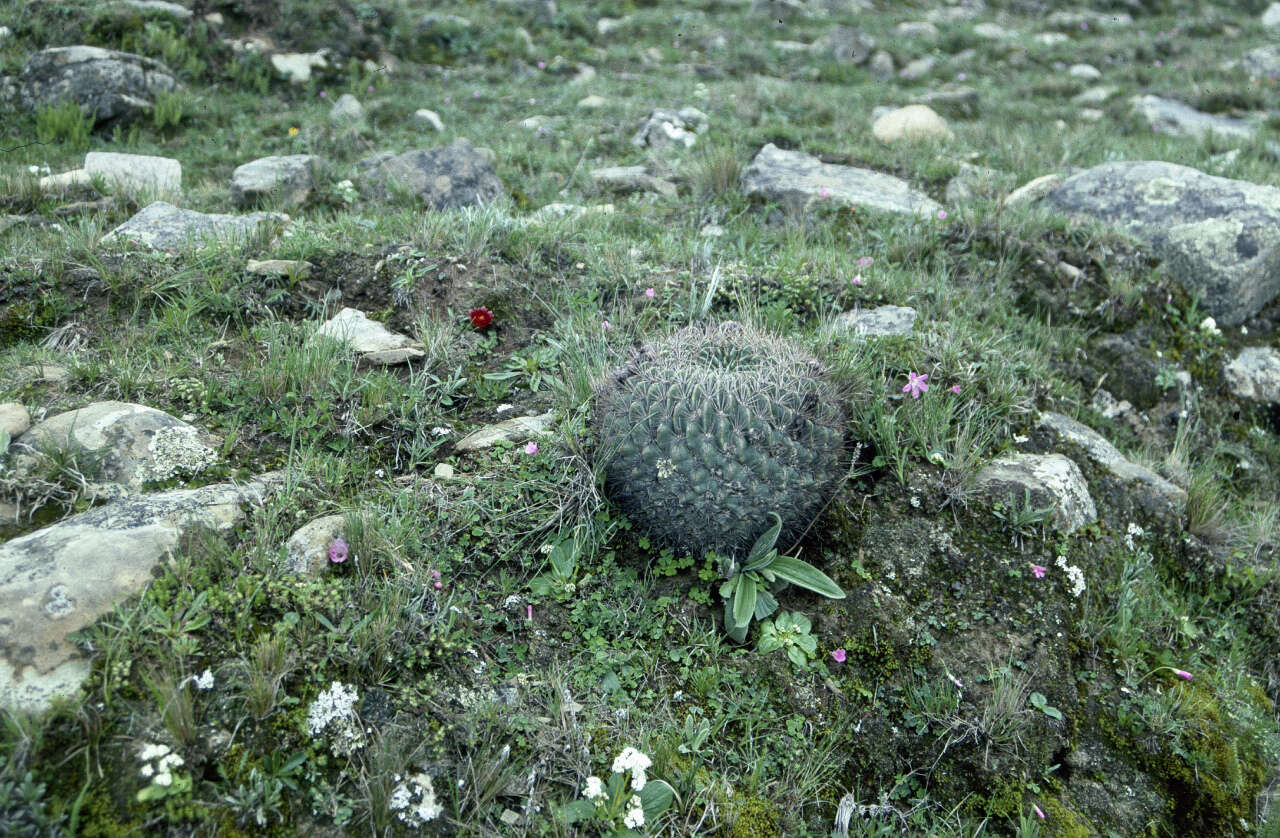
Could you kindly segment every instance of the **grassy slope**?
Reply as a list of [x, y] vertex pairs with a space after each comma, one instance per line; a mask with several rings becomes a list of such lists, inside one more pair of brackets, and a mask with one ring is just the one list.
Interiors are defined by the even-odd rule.
[[[1218, 369], [1251, 334], [1204, 335], [1192, 301], [1140, 252], [1100, 231], [982, 200], [926, 224], [844, 210], [798, 216], [749, 202], [736, 188], [738, 172], [765, 141], [900, 175], [938, 198], [964, 162], [993, 168], [1001, 190], [1053, 170], [1119, 159], [1162, 159], [1278, 186], [1274, 163], [1252, 148], [1219, 166], [1216, 147], [1160, 136], [1126, 115], [1128, 94], [1159, 91], [1207, 109], [1274, 107], [1276, 91], [1219, 65], [1265, 39], [1253, 16], [1227, 7], [1075, 33], [1066, 44], [1005, 46], [950, 25], [938, 43], [894, 39], [895, 12], [849, 18], [904, 60], [933, 51], [943, 60], [931, 79], [882, 82], [822, 57], [773, 51], [772, 39], [814, 40], [832, 21], [773, 23], [731, 3], [563, 3], [553, 19], [507, 5], [446, 8], [485, 25], [448, 35], [414, 36], [417, 9], [384, 2], [329, 15], [296, 5], [226, 5], [227, 34], [258, 27], [295, 50], [347, 43], [352, 61], [300, 88], [274, 80], [259, 60], [237, 60], [204, 24], [176, 26], [78, 4], [26, 6], [0, 56], [7, 73], [43, 45], [94, 43], [165, 58], [187, 82], [179, 122], [78, 138], [75, 119], [23, 116], [0, 128], [8, 211], [50, 213], [61, 201], [37, 197], [27, 165], [72, 169], [93, 148], [172, 156], [183, 162], [186, 207], [227, 212], [231, 170], [260, 155], [316, 152], [332, 164], [332, 177], [278, 245], [152, 259], [95, 245], [132, 207], [6, 231], [1, 270], [0, 397], [51, 413], [110, 398], [188, 414], [227, 441], [210, 481], [288, 468], [289, 484], [228, 544], [195, 539], [147, 592], [87, 633], [98, 655], [87, 699], [41, 719], [6, 720], [0, 803], [15, 829], [45, 819], [92, 834], [322, 832], [337, 823], [354, 835], [399, 828], [386, 805], [397, 776], [428, 770], [450, 823], [466, 834], [564, 834], [551, 815], [608, 767], [622, 743], [641, 747], [678, 795], [662, 824], [671, 834], [828, 834], [840, 798], [897, 810], [854, 817], [853, 834], [991, 834], [1086, 834], [1088, 818], [1063, 756], [1086, 745], [1108, 754], [1089, 773], [1103, 787], [1145, 781], [1157, 800], [1157, 833], [1243, 834], [1260, 819], [1253, 797], [1277, 762], [1276, 473], [1280, 458], [1274, 421], [1225, 402]], [[598, 498], [587, 459], [588, 373], [620, 359], [633, 344], [695, 320], [716, 276], [711, 318], [747, 317], [809, 344], [857, 392], [851, 434], [865, 443], [867, 471], [845, 485], [803, 549], [851, 595], [839, 604], [791, 591], [782, 606], [812, 616], [818, 654], [804, 666], [724, 640], [713, 563], [661, 553]], [[1052, 408], [1088, 419], [1133, 456], [1160, 465], [1192, 486], [1191, 547], [1155, 537], [1126, 548], [1121, 528], [1103, 523], [1068, 540], [966, 499], [974, 466], [1011, 447], [1038, 409]], [[461, 136], [493, 149], [511, 206], [456, 215], [344, 201], [336, 182], [366, 153], [434, 146]], [[1096, 334], [1141, 328], [1152, 350], [1192, 371], [1203, 390], [1182, 423], [1138, 433], [1089, 410], [1097, 372], [1079, 361]], [[649, 107], [691, 104], [711, 114], [712, 129], [674, 164], [683, 186], [676, 199], [599, 194], [588, 170], [646, 160], [628, 138]], [[341, 305], [354, 305], [427, 343], [430, 362], [413, 370], [369, 371], [304, 343], [314, 324]], [[884, 147], [869, 136], [870, 111], [960, 78], [982, 95], [979, 119], [950, 121], [958, 139], [944, 146]], [[301, 522], [347, 512], [354, 561], [313, 582], [279, 579], [282, 544]], [[449, 442], [498, 416], [501, 403], [559, 413], [554, 441], [458, 457]], [[308, 705], [335, 680], [358, 686], [370, 741], [339, 757], [305, 728]], [[851, 343], [821, 328], [834, 312], [887, 302], [920, 312], [913, 338]], [[183, 753], [192, 787], [158, 802], [139, 803], [138, 745], [158, 740]], [[1086, 87], [1054, 66], [1089, 60], [1122, 90], [1096, 124], [1080, 121], [1068, 98]], [[592, 533], [570, 579], [530, 587], [547, 568], [542, 547], [580, 523]], [[615, 203], [616, 215], [537, 228], [510, 219], [558, 200]], [[1036, 582], [1027, 569], [1062, 554], [1088, 570], [1082, 599]], [[297, 284], [245, 275], [244, 256], [309, 259], [318, 274]], [[372, 114], [358, 137], [329, 130], [326, 111], [341, 92], [356, 93]], [[69, 365], [65, 385], [31, 384], [11, 372], [37, 360]], [[69, 355], [40, 347], [49, 329], [74, 321], [86, 343]], [[555, 56], [591, 64], [600, 74], [585, 85], [553, 73]], [[1060, 257], [1086, 271], [1070, 289], [1035, 262]], [[360, 67], [380, 44], [409, 63], [393, 74]], [[909, 372], [927, 372], [934, 389], [917, 403], [898, 393]], [[477, 335], [464, 314], [478, 304], [495, 311], [495, 327]], [[438, 136], [409, 117], [420, 106], [439, 111], [447, 129]], [[557, 119], [544, 139], [514, 123], [537, 112]], [[175, 686], [209, 667], [217, 683], [207, 694]], [[623, 30], [599, 37], [595, 16], [626, 17]], [[529, 802], [527, 828], [498, 820]], [[459, 480], [432, 481], [436, 463], [452, 464]], [[599, 111], [575, 107], [590, 92], [609, 98]], [[1039, 32], [1036, 18], [1010, 16], [1009, 28]], [[97, 268], [100, 283], [68, 279], [81, 266]], [[698, 233], [709, 222], [726, 232], [712, 241]]]

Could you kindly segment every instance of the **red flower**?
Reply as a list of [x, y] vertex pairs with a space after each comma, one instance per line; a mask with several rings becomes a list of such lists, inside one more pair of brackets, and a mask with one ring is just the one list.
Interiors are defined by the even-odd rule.
[[493, 321], [493, 314], [487, 307], [481, 306], [470, 310], [469, 315], [473, 326], [478, 329], [483, 329], [490, 325]]

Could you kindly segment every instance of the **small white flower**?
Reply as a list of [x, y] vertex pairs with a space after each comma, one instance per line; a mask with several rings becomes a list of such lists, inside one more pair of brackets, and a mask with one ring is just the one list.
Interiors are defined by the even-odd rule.
[[643, 753], [627, 745], [614, 761], [612, 768], [613, 773], [623, 773], [638, 767], [642, 770], [646, 769], [652, 765], [651, 759]]
[[152, 782], [156, 785], [163, 787], [168, 787], [172, 785], [173, 780], [172, 775], [166, 772], [158, 774], [153, 778]]
[[214, 685], [214, 676], [210, 669], [206, 669], [201, 675], [194, 679], [194, 683], [199, 690], [206, 691], [212, 689]]
[[584, 797], [590, 800], [597, 800], [601, 799], [605, 796], [605, 792], [602, 780], [598, 777], [592, 776], [587, 779], [583, 794]]
[[632, 772], [632, 790], [639, 791], [643, 789], [647, 781], [645, 769], [640, 767], [633, 767]]
[[629, 810], [624, 818], [624, 825], [631, 829], [638, 829], [645, 824], [644, 813], [638, 795], [631, 798], [630, 804], [633, 808]]
[[185, 761], [181, 756], [176, 753], [170, 753], [160, 759], [157, 765], [159, 770], [166, 773], [172, 769], [183, 765]]
[[155, 772], [153, 767], [148, 763], [143, 765], [140, 771], [141, 776], [148, 778], [152, 777]]
[[1222, 334], [1213, 317], [1210, 316], [1203, 319], [1199, 325], [1200, 330], [1208, 334], [1216, 336]]
[[170, 752], [170, 748], [162, 744], [145, 744], [140, 753], [139, 759], [143, 761], [149, 761], [164, 756]]

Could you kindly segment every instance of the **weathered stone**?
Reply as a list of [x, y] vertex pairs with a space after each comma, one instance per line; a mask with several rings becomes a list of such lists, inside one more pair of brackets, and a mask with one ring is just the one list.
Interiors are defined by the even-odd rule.
[[331, 107], [328, 117], [331, 124], [342, 128], [353, 129], [363, 125], [365, 121], [365, 114], [364, 107], [354, 95], [344, 92]]
[[608, 167], [591, 170], [590, 175], [593, 183], [620, 192], [648, 191], [670, 197], [677, 195], [677, 186], [673, 183], [649, 174], [645, 166], [631, 166]]
[[273, 201], [288, 206], [298, 206], [308, 201], [315, 184], [315, 173], [320, 164], [320, 158], [313, 155], [295, 155], [263, 157], [239, 166], [233, 171], [231, 189], [232, 200], [239, 207], [250, 206], [261, 201]]
[[709, 124], [709, 117], [699, 109], [686, 107], [676, 111], [659, 108], [652, 111], [643, 121], [631, 141], [633, 146], [657, 149], [690, 148], [696, 143], [698, 133], [704, 132]]
[[1182, 136], [1202, 140], [1211, 134], [1223, 139], [1249, 142], [1256, 136], [1258, 127], [1242, 120], [1202, 113], [1180, 102], [1151, 95], [1135, 96], [1131, 103], [1133, 112], [1152, 126], [1153, 130], [1175, 136]]
[[937, 39], [941, 34], [935, 23], [927, 21], [905, 21], [897, 24], [894, 29], [894, 34], [899, 37], [906, 38]]
[[1102, 78], [1102, 74], [1100, 70], [1091, 64], [1079, 63], [1071, 66], [1068, 70], [1068, 74], [1073, 77], [1088, 81], [1095, 81]]
[[779, 149], [770, 143], [759, 151], [743, 175], [743, 187], [747, 194], [758, 196], [766, 200], [801, 206], [820, 200], [839, 206], [861, 207], [872, 210], [904, 214], [934, 214], [942, 207], [900, 179], [882, 173], [860, 168], [826, 163], [804, 153]]
[[26, 472], [37, 465], [43, 452], [64, 451], [76, 453], [77, 466], [83, 472], [95, 494], [116, 494], [114, 487], [138, 492], [146, 481], [168, 480], [176, 475], [198, 473], [217, 461], [217, 453], [210, 444], [214, 440], [198, 429], [160, 410], [137, 404], [108, 401], [94, 403], [82, 408], [57, 414], [31, 427], [14, 444], [14, 469], [20, 473]]
[[1059, 454], [1038, 454], [1018, 453], [999, 458], [986, 465], [975, 478], [975, 490], [992, 502], [1005, 501], [1011, 494], [1020, 505], [1029, 494], [1030, 503], [1037, 508], [1052, 507], [1051, 519], [1055, 528], [1069, 534], [1097, 519], [1097, 512], [1080, 469], [1071, 459]]
[[1242, 62], [1245, 72], [1255, 78], [1268, 79], [1280, 73], [1280, 44], [1267, 44], [1249, 51], [1245, 55]]
[[1119, 93], [1119, 88], [1111, 85], [1099, 85], [1087, 89], [1072, 97], [1072, 103], [1085, 106], [1094, 106], [1104, 104]]
[[1038, 417], [1037, 430], [1047, 435], [1054, 446], [1066, 446], [1068, 455], [1074, 455], [1077, 463], [1088, 462], [1098, 467], [1101, 476], [1093, 485], [1095, 494], [1107, 500], [1107, 504], [1121, 517], [1128, 518], [1131, 507], [1140, 510], [1150, 518], [1167, 524], [1178, 525], [1184, 516], [1187, 498], [1185, 491], [1149, 469], [1124, 457], [1115, 446], [1092, 429], [1063, 414], [1047, 412]]
[[14, 371], [17, 378], [21, 381], [29, 380], [36, 383], [46, 383], [50, 384], [59, 383], [67, 379], [71, 373], [64, 366], [52, 364], [35, 364], [17, 367]]
[[[26, 407], [20, 403], [12, 402], [0, 403], [0, 439], [6, 438], [15, 439], [30, 427], [30, 415]], [[0, 454], [4, 449], [0, 448]]]
[[344, 343], [361, 355], [361, 361], [376, 365], [393, 365], [424, 357], [425, 353], [421, 344], [406, 336], [392, 332], [379, 322], [371, 320], [361, 311], [348, 307], [320, 326], [315, 333], [316, 337], [333, 339]]
[[979, 167], [966, 163], [962, 163], [959, 172], [948, 183], [945, 195], [948, 205], [957, 205], [970, 202], [980, 198], [995, 198], [1000, 173], [988, 167]]
[[812, 45], [812, 51], [827, 53], [839, 64], [860, 65], [868, 60], [877, 44], [876, 39], [856, 27], [837, 25], [819, 38]]
[[254, 275], [264, 276], [287, 277], [299, 279], [306, 278], [314, 267], [310, 262], [298, 260], [248, 260], [245, 271]]
[[614, 213], [615, 209], [613, 204], [590, 205], [586, 206], [556, 202], [542, 207], [531, 214], [528, 220], [532, 223], [545, 223], [555, 220], [567, 218], [576, 220], [585, 217], [595, 215], [610, 215]]
[[179, 208], [166, 202], [157, 201], [148, 205], [123, 224], [103, 236], [100, 243], [119, 242], [131, 242], [170, 252], [177, 252], [188, 246], [198, 245], [207, 240], [245, 240], [270, 224], [288, 222], [288, 216], [280, 213], [256, 212], [243, 215], [209, 214]]
[[1262, 403], [1280, 403], [1280, 351], [1270, 346], [1254, 346], [1244, 348], [1237, 357], [1223, 367], [1223, 376], [1229, 390], [1236, 398]]
[[34, 110], [69, 100], [81, 106], [97, 124], [131, 120], [151, 113], [157, 94], [178, 88], [173, 72], [161, 62], [140, 56], [91, 46], [78, 45], [45, 49], [29, 57], [17, 82], [19, 100], [26, 109]]
[[410, 151], [399, 155], [384, 153], [358, 162], [360, 190], [385, 199], [396, 193], [412, 195], [436, 210], [485, 205], [505, 194], [507, 190], [492, 168], [492, 151], [474, 148], [467, 139], [459, 138], [449, 145], [430, 149]]
[[414, 114], [415, 119], [430, 126], [437, 132], [443, 132], [445, 128], [443, 121], [435, 111], [423, 108], [415, 111]]
[[280, 74], [294, 84], [304, 84], [310, 80], [313, 69], [323, 69], [328, 67], [327, 50], [321, 50], [314, 53], [275, 53], [270, 56], [270, 63]]
[[1201, 296], [1208, 313], [1223, 325], [1237, 325], [1257, 313], [1280, 292], [1280, 189], [1208, 175], [1191, 168], [1158, 161], [1107, 163], [1087, 170], [1067, 180], [1045, 198], [1053, 206], [1071, 214], [1108, 223], [1148, 244], [1189, 292]]
[[1062, 184], [1066, 180], [1061, 174], [1052, 173], [1038, 177], [1009, 193], [1004, 200], [1004, 206], [1009, 207], [1040, 200]]
[[918, 104], [925, 105], [940, 113], [961, 118], [972, 119], [978, 116], [980, 97], [976, 89], [964, 86], [927, 92], [917, 98]]
[[982, 38], [990, 40], [1005, 40], [1017, 37], [1018, 33], [1007, 29], [993, 22], [984, 22], [976, 24], [973, 29], [974, 34]]
[[347, 516], [339, 514], [325, 516], [312, 520], [293, 533], [286, 543], [286, 558], [285, 569], [287, 573], [317, 577], [323, 575], [332, 564], [328, 555], [329, 548], [334, 540], [344, 535]]
[[119, 499], [0, 545], [0, 649], [0, 703], [32, 711], [44, 710], [55, 697], [73, 697], [90, 672], [90, 661], [69, 637], [147, 586], [152, 579], [152, 569], [175, 552], [185, 534], [201, 527], [219, 533], [229, 531], [242, 519], [242, 505], [260, 503], [276, 482], [269, 476], [241, 486], [222, 484]]
[[859, 309], [842, 313], [836, 319], [833, 325], [838, 330], [861, 336], [906, 336], [912, 333], [917, 311], [909, 307], [886, 305], [870, 309]]
[[1280, 2], [1272, 2], [1260, 17], [1260, 24], [1265, 28], [1274, 31], [1280, 31]]
[[885, 143], [912, 142], [931, 140], [952, 140], [954, 136], [947, 125], [945, 120], [928, 106], [916, 104], [894, 110], [877, 119], [872, 127], [872, 134], [878, 140]]
[[92, 180], [88, 173], [83, 168], [40, 178], [39, 185], [42, 192], [62, 192], [80, 188], [92, 187]]
[[454, 444], [454, 449], [459, 452], [472, 451], [491, 447], [500, 440], [519, 442], [535, 437], [550, 434], [547, 428], [555, 418], [552, 412], [534, 416], [518, 417], [476, 430]]
[[593, 110], [603, 108], [609, 104], [609, 100], [602, 96], [593, 94], [580, 99], [577, 103], [577, 107], [581, 109]]
[[880, 81], [886, 81], [892, 78], [895, 72], [895, 64], [892, 55], [886, 51], [882, 50], [876, 52], [871, 58], [868, 64], [868, 70], [872, 77]]
[[923, 56], [908, 62], [902, 69], [898, 71], [898, 75], [909, 80], [919, 79], [929, 75], [937, 67], [938, 59], [933, 56]]
[[116, 0], [118, 5], [144, 13], [168, 16], [176, 20], [184, 20], [192, 17], [193, 11], [181, 5], [163, 0]]
[[104, 152], [89, 152], [85, 158], [83, 170], [89, 178], [100, 178], [111, 189], [133, 195], [146, 194], [152, 197], [175, 196], [181, 191], [181, 165], [177, 160], [162, 157]]

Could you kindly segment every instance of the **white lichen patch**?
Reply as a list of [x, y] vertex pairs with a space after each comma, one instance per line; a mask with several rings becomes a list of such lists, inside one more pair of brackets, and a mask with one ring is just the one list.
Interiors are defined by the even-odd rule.
[[197, 474], [215, 463], [218, 459], [216, 451], [200, 441], [196, 429], [182, 425], [158, 429], [149, 444], [151, 459], [146, 468], [146, 480], [163, 481], [176, 476]]

